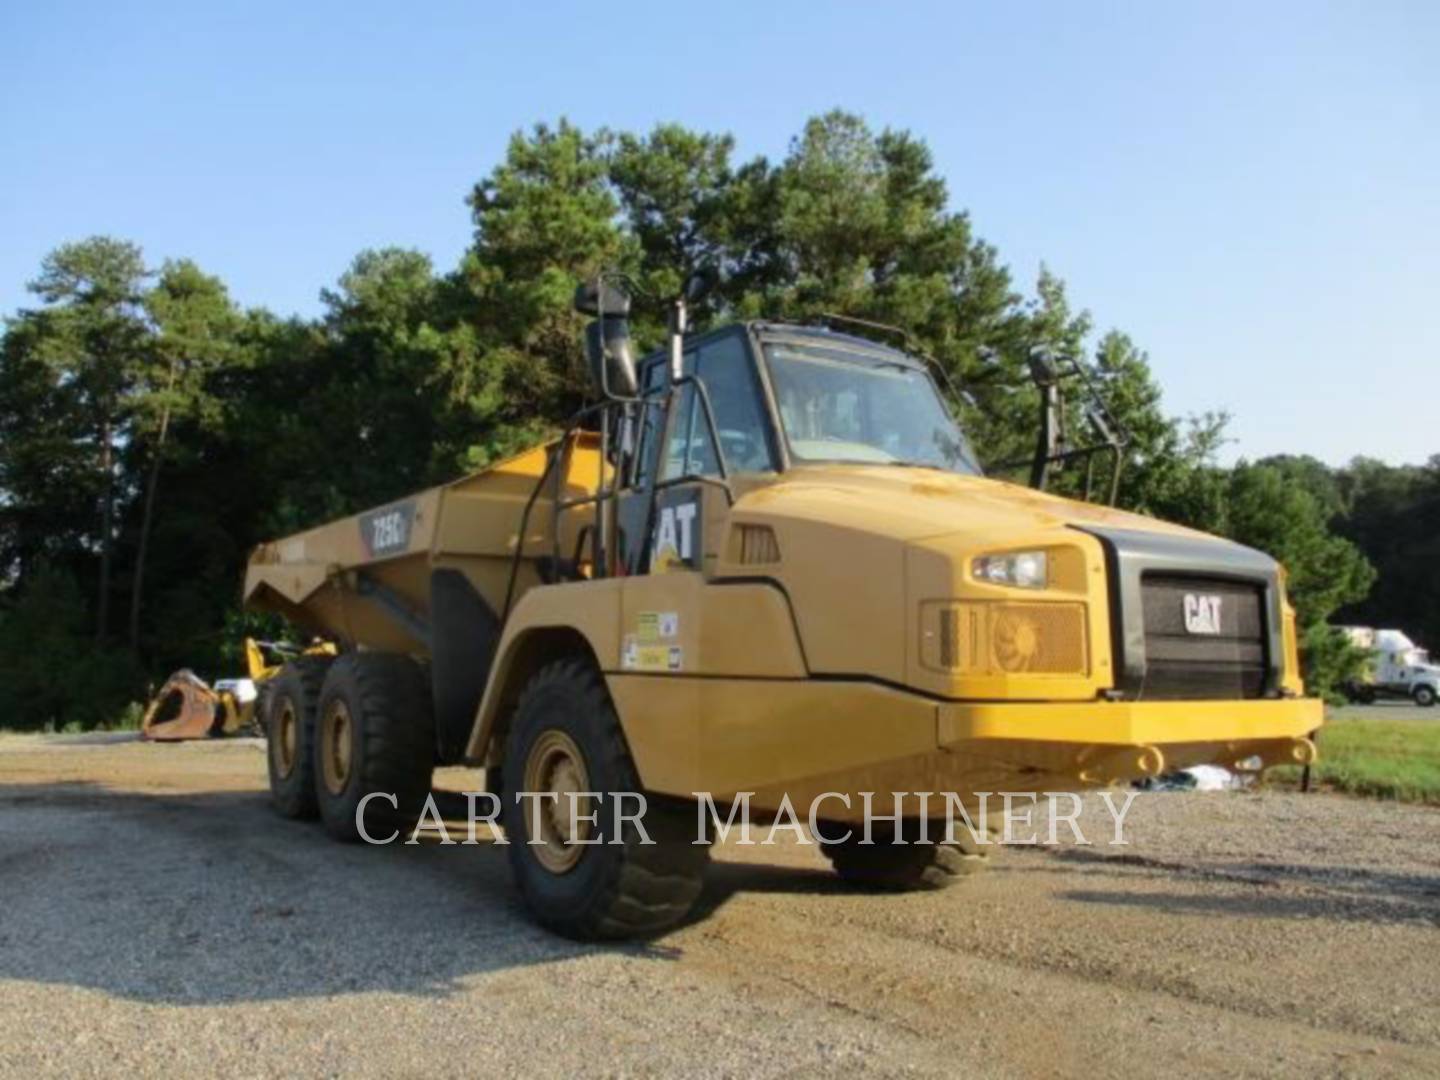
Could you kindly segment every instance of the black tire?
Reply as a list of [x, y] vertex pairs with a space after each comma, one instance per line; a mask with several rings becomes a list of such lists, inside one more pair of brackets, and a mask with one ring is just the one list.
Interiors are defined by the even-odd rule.
[[[877, 829], [872, 831], [873, 845], [864, 845], [861, 826], [853, 825], [853, 835], [842, 843], [822, 843], [822, 850], [839, 876], [848, 883], [867, 889], [891, 891], [913, 891], [942, 889], [988, 868], [993, 844], [980, 844], [962, 823], [955, 826], [956, 842], [918, 843], [918, 822], [906, 822], [901, 836], [910, 843], [892, 844], [893, 833]], [[944, 834], [944, 822], [930, 822], [927, 833], [931, 839]], [[830, 823], [819, 830], [826, 835], [843, 834], [847, 826]]]
[[295, 819], [314, 819], [318, 813], [313, 777], [315, 714], [330, 657], [300, 657], [288, 663], [266, 687], [269, 692], [265, 721], [268, 771], [272, 805], [284, 817]]
[[257, 690], [257, 695], [251, 721], [251, 726], [256, 734], [263, 737], [267, 735], [269, 727], [269, 715], [272, 705], [274, 690], [274, 679], [261, 683]]
[[1422, 684], [1415, 687], [1412, 692], [1412, 698], [1416, 705], [1425, 708], [1432, 707], [1436, 704], [1437, 696], [1435, 688], [1431, 686]]
[[[327, 674], [317, 707], [315, 749], [313, 759], [314, 783], [320, 815], [329, 835], [344, 841], [360, 841], [362, 837], [356, 815], [363, 798], [376, 791], [396, 799], [376, 797], [365, 804], [364, 826], [371, 839], [382, 840], [411, 827], [418, 818], [430, 790], [434, 761], [434, 724], [430, 701], [429, 680], [423, 667], [405, 655], [376, 652], [354, 652], [338, 657]], [[335, 751], [344, 751], [345, 768], [338, 768]]]
[[[609, 939], [653, 935], [683, 919], [699, 897], [709, 847], [696, 844], [694, 810], [648, 798], [641, 821], [653, 844], [644, 844], [633, 821], [625, 820], [615, 834], [615, 793], [640, 792], [639, 778], [601, 675], [584, 659], [553, 661], [532, 677], [522, 693], [513, 717], [503, 769], [506, 794], [502, 815], [511, 866], [522, 897], [536, 920], [552, 931], [577, 940]], [[576, 860], [562, 871], [546, 865], [529, 840], [533, 801], [521, 798], [533, 752], [558, 742], [579, 753], [585, 789], [599, 793], [599, 798], [580, 811], [599, 815], [590, 838], [601, 842], [583, 846], [560, 843], [543, 849]], [[636, 813], [637, 802], [626, 798], [623, 809]]]

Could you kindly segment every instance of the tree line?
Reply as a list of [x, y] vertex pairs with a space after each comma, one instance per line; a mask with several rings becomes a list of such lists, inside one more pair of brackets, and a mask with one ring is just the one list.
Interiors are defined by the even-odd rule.
[[[1119, 486], [1119, 504], [1264, 547], [1287, 563], [1312, 684], [1328, 688], [1355, 659], [1324, 626], [1338, 608], [1426, 636], [1433, 627], [1410, 560], [1436, 541], [1411, 524], [1417, 505], [1433, 518], [1440, 467], [1398, 469], [1363, 461], [1337, 473], [1304, 458], [1216, 466], [1227, 418], [1169, 416], [1145, 354], [1119, 330], [1096, 335], [1089, 314], [1072, 309], [1063, 282], [1045, 270], [1027, 292], [951, 201], [924, 142], [907, 131], [874, 130], [856, 116], [836, 111], [810, 120], [780, 160], [737, 158], [733, 138], [664, 124], [647, 134], [583, 131], [564, 121], [514, 135], [504, 158], [468, 195], [474, 237], [456, 266], [438, 271], [424, 253], [397, 248], [363, 251], [322, 296], [322, 315], [309, 320], [238, 306], [220, 279], [185, 258], [152, 265], [134, 244], [104, 236], [57, 247], [29, 286], [34, 302], [7, 319], [0, 348], [0, 723], [16, 726], [104, 724], [176, 665], [216, 674], [236, 665], [238, 639], [261, 623], [238, 609], [242, 564], [252, 545], [449, 478], [542, 438], [584, 402], [588, 390], [571, 298], [576, 282], [606, 267], [624, 268], [650, 297], [673, 296], [691, 269], [718, 266], [722, 283], [695, 314], [698, 326], [750, 316], [807, 321], [831, 311], [903, 327], [965, 393], [955, 403], [986, 463], [1025, 459], [1034, 444], [1036, 401], [1024, 370], [1033, 347], [1081, 358], [1132, 438]], [[641, 305], [633, 329], [645, 347], [661, 342], [660, 304]], [[1075, 491], [1078, 479], [1062, 472], [1058, 487]], [[1386, 570], [1373, 595], [1373, 563]]]

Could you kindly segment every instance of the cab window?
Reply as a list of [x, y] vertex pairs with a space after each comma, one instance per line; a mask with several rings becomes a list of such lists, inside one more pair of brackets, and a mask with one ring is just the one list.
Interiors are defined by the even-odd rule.
[[[758, 381], [742, 337], [730, 333], [685, 354], [685, 373], [696, 372], [706, 385], [727, 467], [733, 472], [774, 470], [775, 465], [764, 421]], [[660, 473], [661, 481], [687, 475], [713, 476], [719, 473], [717, 456], [703, 409], [691, 385], [684, 386], [677, 406]]]

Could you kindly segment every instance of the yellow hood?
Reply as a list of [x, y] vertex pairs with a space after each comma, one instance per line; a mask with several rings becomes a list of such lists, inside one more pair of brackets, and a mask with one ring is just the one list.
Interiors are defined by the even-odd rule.
[[746, 494], [735, 509], [797, 520], [813, 520], [909, 542], [941, 535], [963, 536], [972, 533], [986, 541], [1075, 524], [1201, 536], [1205, 534], [1153, 518], [1047, 494], [1004, 481], [909, 467], [831, 465], [793, 468], [777, 482]]

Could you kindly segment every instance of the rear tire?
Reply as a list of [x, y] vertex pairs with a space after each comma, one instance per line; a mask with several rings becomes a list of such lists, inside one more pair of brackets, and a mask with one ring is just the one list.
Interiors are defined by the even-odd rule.
[[264, 723], [266, 731], [268, 771], [272, 805], [284, 817], [295, 819], [314, 819], [318, 812], [313, 776], [315, 713], [330, 657], [300, 657], [288, 663], [266, 687], [269, 692]]
[[1416, 705], [1425, 708], [1432, 707], [1436, 704], [1437, 696], [1435, 688], [1428, 685], [1420, 685], [1415, 687], [1412, 693], [1412, 698]]
[[421, 666], [405, 655], [376, 652], [354, 652], [338, 658], [327, 673], [317, 707], [313, 776], [320, 816], [329, 835], [344, 841], [363, 840], [357, 815], [363, 798], [372, 793], [384, 793], [365, 804], [364, 828], [372, 839], [383, 840], [414, 825], [430, 790], [434, 760], [434, 723], [430, 705], [429, 680]]
[[263, 737], [267, 736], [269, 724], [269, 717], [272, 706], [274, 688], [272, 678], [259, 685], [252, 715], [251, 724], [253, 734]]
[[[640, 791], [639, 778], [601, 675], [585, 660], [565, 658], [543, 667], [525, 687], [514, 714], [503, 770], [507, 790], [502, 813], [512, 871], [526, 905], [540, 924], [568, 938], [587, 940], [652, 935], [675, 924], [689, 912], [700, 893], [709, 847], [694, 844], [694, 813], [650, 798], [640, 819], [653, 844], [643, 844], [634, 820], [623, 821], [616, 835], [616, 804], [638, 814], [637, 801], [615, 795]], [[570, 833], [568, 791], [593, 791], [599, 798], [578, 802], [577, 815], [595, 814], [596, 820]], [[524, 791], [557, 793], [554, 800], [519, 798]], [[532, 839], [529, 831], [538, 818], [541, 833]]]
[[[991, 844], [980, 844], [963, 825], [956, 828], [957, 839], [953, 842], [918, 843], [913, 840], [919, 836], [917, 822], [906, 822], [902, 836], [911, 842], [902, 845], [891, 843], [893, 833], [872, 832], [873, 845], [863, 845], [861, 827], [855, 825], [851, 839], [837, 843], [822, 843], [822, 850], [839, 876], [848, 883], [864, 888], [889, 891], [940, 890], [988, 868]], [[930, 822], [928, 835], [943, 834], [944, 822]], [[843, 827], [834, 824], [821, 828], [826, 833], [843, 832]]]

